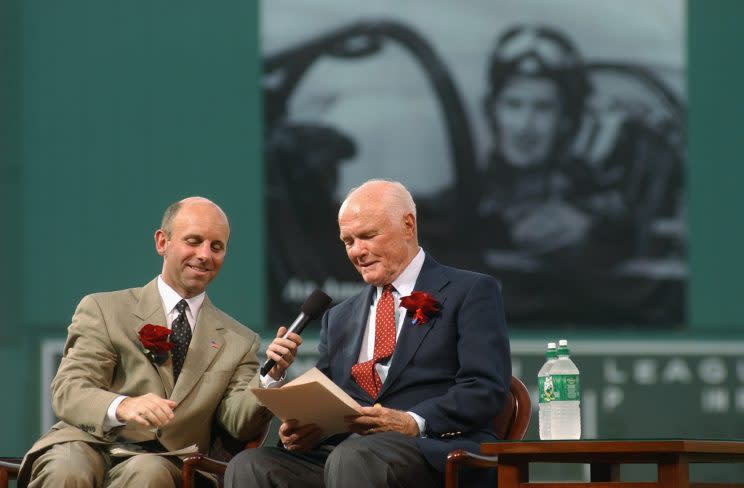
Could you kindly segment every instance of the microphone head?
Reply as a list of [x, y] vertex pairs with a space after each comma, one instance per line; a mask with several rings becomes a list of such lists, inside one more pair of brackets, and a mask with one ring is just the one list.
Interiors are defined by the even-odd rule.
[[308, 316], [311, 319], [315, 319], [322, 315], [329, 306], [333, 299], [319, 289], [315, 289], [308, 297], [302, 305], [301, 308], [301, 312]]

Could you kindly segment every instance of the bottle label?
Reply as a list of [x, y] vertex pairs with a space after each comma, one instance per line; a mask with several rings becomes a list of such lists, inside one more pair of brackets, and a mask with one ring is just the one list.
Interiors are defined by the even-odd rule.
[[553, 377], [549, 375], [542, 377], [538, 377], [538, 383], [539, 403], [547, 403], [556, 399], [555, 397]]
[[569, 374], [567, 375], [552, 375], [552, 387], [554, 396], [553, 400], [560, 401], [580, 401], [580, 388], [579, 375], [573, 374]]

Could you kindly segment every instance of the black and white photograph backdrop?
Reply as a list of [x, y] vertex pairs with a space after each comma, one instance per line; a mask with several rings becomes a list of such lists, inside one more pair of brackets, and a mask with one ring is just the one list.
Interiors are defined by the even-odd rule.
[[643, 326], [681, 327], [684, 321], [687, 272], [685, 200], [685, 3], [681, 0], [643, 1], [553, 0], [424, 0], [363, 2], [270, 0], [261, 3], [261, 38], [269, 314], [270, 323], [287, 323], [313, 288], [321, 287], [338, 302], [364, 287], [338, 239], [337, 210], [347, 191], [369, 178], [396, 179], [409, 187], [417, 203], [420, 243], [437, 261], [490, 274], [500, 280], [510, 327], [528, 327], [567, 324], [584, 327]]

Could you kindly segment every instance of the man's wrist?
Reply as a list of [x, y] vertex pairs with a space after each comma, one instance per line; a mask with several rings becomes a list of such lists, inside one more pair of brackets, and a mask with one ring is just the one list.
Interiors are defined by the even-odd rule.
[[118, 407], [124, 399], [129, 398], [124, 395], [120, 395], [114, 399], [108, 407], [106, 416], [104, 420], [102, 428], [104, 432], [108, 431], [116, 427], [120, 426], [125, 425], [125, 422], [121, 422], [118, 418], [116, 414]]
[[426, 422], [424, 418], [417, 414], [410, 411], [405, 412], [410, 415], [413, 419], [418, 427], [419, 431], [418, 436], [423, 438], [426, 437]]

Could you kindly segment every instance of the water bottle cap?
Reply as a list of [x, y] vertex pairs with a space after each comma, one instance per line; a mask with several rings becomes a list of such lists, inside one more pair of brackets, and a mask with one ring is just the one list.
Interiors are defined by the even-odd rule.
[[560, 339], [559, 342], [559, 347], [562, 346], [568, 346], [568, 341], [565, 339]]
[[554, 342], [550, 342], [547, 344], [547, 348], [550, 349], [556, 349], [556, 343]]

